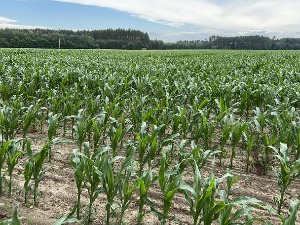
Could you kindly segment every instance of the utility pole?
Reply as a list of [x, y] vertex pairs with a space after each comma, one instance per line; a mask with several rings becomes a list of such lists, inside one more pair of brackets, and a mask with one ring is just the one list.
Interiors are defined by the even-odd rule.
[[58, 46], [60, 50], [61, 42], [60, 37], [59, 40], [58, 45], [60, 46]]

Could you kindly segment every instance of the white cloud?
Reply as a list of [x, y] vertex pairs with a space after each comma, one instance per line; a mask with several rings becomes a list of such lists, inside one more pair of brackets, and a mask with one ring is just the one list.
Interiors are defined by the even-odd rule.
[[191, 25], [200, 31], [205, 30], [209, 30], [217, 32], [217, 34], [230, 33], [234, 34], [243, 33], [259, 30], [280, 32], [293, 33], [300, 29], [300, 0], [294, 0], [230, 0], [169, 0], [167, 1], [157, 0], [71, 0], [53, 0], [68, 3], [75, 3], [85, 5], [91, 5], [110, 8], [128, 13], [132, 15], [149, 21], [163, 24], [175, 27], [179, 27], [185, 25]]
[[0, 15], [0, 25], [3, 24], [7, 24], [16, 22], [18, 21], [14, 20], [8, 18], [2, 17]]
[[11, 19], [3, 17], [0, 16], [0, 28], [2, 29], [6, 28], [21, 29], [33, 29], [38, 28], [45, 29], [48, 27], [41, 26], [37, 26], [27, 25], [17, 24], [18, 21], [16, 20]]

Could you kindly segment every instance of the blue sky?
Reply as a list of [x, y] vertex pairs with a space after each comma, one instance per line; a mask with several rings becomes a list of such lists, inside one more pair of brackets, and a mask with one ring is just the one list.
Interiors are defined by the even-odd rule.
[[158, 39], [167, 41], [205, 39], [212, 35], [230, 36], [233, 35], [251, 35], [255, 34], [280, 37], [300, 37], [300, 0], [294, 0], [179, 0], [170, 0], [166, 1], [160, 0], [0, 0], [0, 28], [34, 28], [38, 27], [54, 29], [69, 29], [76, 30], [89, 29], [87, 30], [113, 28], [138, 29], [147, 32], [152, 39]]

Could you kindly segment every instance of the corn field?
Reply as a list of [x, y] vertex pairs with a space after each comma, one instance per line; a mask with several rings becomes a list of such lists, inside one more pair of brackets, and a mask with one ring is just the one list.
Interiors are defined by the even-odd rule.
[[0, 224], [149, 224], [235, 225], [275, 224], [286, 225], [300, 224], [297, 216], [300, 204], [300, 51], [119, 51], [97, 50], [57, 50], [1, 49], [0, 54], [0, 218]]

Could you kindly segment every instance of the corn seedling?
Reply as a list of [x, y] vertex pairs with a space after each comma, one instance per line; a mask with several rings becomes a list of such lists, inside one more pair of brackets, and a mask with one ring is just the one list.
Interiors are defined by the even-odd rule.
[[103, 161], [103, 155], [104, 153], [105, 155], [108, 150], [106, 147], [103, 151], [103, 149], [101, 149], [97, 152], [96, 152], [94, 156], [90, 154], [90, 147], [88, 142], [85, 142], [84, 145], [84, 157], [83, 155], [84, 166], [85, 182], [88, 184], [87, 187], [88, 192], [89, 200], [88, 208], [85, 223], [89, 223], [91, 219], [92, 208], [93, 202], [97, 199], [98, 195], [102, 190], [100, 186], [100, 182], [102, 181], [102, 167], [104, 166]]
[[82, 146], [85, 140], [87, 133], [87, 121], [84, 114], [84, 110], [82, 109], [78, 111], [77, 120], [76, 124], [73, 128], [75, 134], [78, 147], [80, 152], [82, 151]]
[[210, 150], [212, 149], [212, 145], [213, 137], [215, 130], [215, 122], [210, 119], [208, 114], [202, 114], [201, 117], [201, 123], [200, 128], [201, 126], [200, 132], [202, 137], [203, 143], [203, 148], [206, 150]]
[[95, 117], [92, 121], [93, 135], [93, 144], [94, 152], [96, 152], [99, 148], [100, 141], [101, 137], [106, 129], [106, 125], [104, 123], [105, 117], [105, 113], [101, 113], [101, 115], [100, 113], [96, 119]]
[[10, 149], [11, 145], [11, 142], [10, 141], [6, 141], [5, 143], [0, 146], [0, 195], [4, 194], [3, 193], [3, 177], [2, 173], [3, 165], [7, 157], [7, 153]]
[[114, 158], [117, 154], [117, 148], [119, 143], [121, 143], [122, 146], [123, 139], [126, 132], [123, 127], [125, 125], [121, 124], [120, 124], [119, 128], [117, 128], [113, 125], [115, 124], [111, 124], [110, 130], [109, 133], [111, 143], [112, 155]]
[[[146, 124], [147, 123], [143, 122], [141, 128], [140, 133], [141, 134], [137, 135], [138, 147], [137, 146], [138, 154], [139, 160], [138, 158], [139, 166], [139, 170], [138, 175], [141, 176], [142, 176], [143, 170], [145, 164], [151, 160], [147, 158], [150, 158], [155, 155], [157, 148], [156, 149], [157, 143], [156, 145], [157, 141], [156, 137], [158, 133], [158, 132], [157, 128], [156, 131], [151, 135], [147, 135], [146, 130]], [[151, 145], [151, 149], [152, 150], [148, 151], [150, 145]]]
[[[140, 225], [142, 224], [143, 218], [145, 214], [144, 209], [145, 204], [148, 204], [149, 200], [148, 197], [148, 193], [149, 189], [154, 183], [156, 179], [157, 178], [153, 178], [151, 169], [146, 170], [144, 173], [139, 179], [139, 206], [138, 213], [137, 224]], [[155, 207], [152, 207], [152, 211], [154, 208]]]
[[18, 151], [18, 146], [19, 148], [20, 143], [12, 140], [10, 149], [7, 153], [7, 167], [9, 178], [8, 186], [9, 188], [9, 196], [11, 195], [12, 179], [12, 177], [13, 171], [18, 162], [19, 157], [24, 153], [22, 151]]
[[[219, 224], [222, 225], [238, 224], [238, 223], [242, 216], [246, 215], [246, 220], [245, 224], [252, 224], [253, 219], [252, 218], [249, 214], [252, 208], [252, 206], [256, 206], [261, 202], [258, 200], [253, 198], [243, 197], [238, 197], [231, 200], [230, 200], [229, 196], [231, 195], [231, 189], [234, 184], [238, 181], [238, 176], [234, 175], [229, 171], [228, 170], [226, 175], [225, 175], [227, 183], [226, 187], [228, 188], [225, 191], [223, 190], [220, 191], [220, 197], [221, 201], [225, 203], [225, 207], [224, 208], [220, 214], [219, 219]], [[236, 208], [238, 209], [234, 212], [232, 211]]]
[[233, 160], [236, 155], [236, 148], [241, 138], [243, 133], [246, 128], [246, 124], [244, 123], [238, 123], [233, 126], [230, 136], [231, 136], [231, 151], [230, 166], [231, 170], [233, 166]]
[[21, 224], [21, 219], [25, 218], [23, 217], [19, 218], [18, 215], [18, 207], [15, 207], [13, 213], [12, 217], [11, 219], [7, 219], [5, 220], [0, 222], [0, 225], [21, 225], [22, 223]]
[[194, 163], [194, 177], [193, 186], [186, 184], [183, 180], [179, 187], [183, 192], [186, 200], [190, 208], [190, 212], [192, 216], [194, 225], [198, 225], [202, 224], [207, 225], [211, 225], [213, 221], [218, 219], [220, 214], [225, 207], [225, 202], [216, 202], [216, 194], [219, 182], [212, 173], [209, 177], [203, 178], [201, 177], [199, 169], [197, 163]]
[[26, 151], [29, 158], [28, 162], [25, 164], [24, 173], [24, 178], [25, 180], [24, 185], [25, 199], [25, 203], [27, 203], [28, 195], [30, 186], [29, 185], [30, 181], [32, 177], [34, 161], [32, 153], [31, 144], [31, 142], [28, 138], [27, 140], [26, 147]]
[[25, 149], [26, 142], [26, 138], [28, 130], [32, 124], [37, 115], [37, 109], [32, 105], [30, 105], [27, 109], [26, 107], [26, 112], [24, 114], [22, 129], [23, 140], [22, 151], [26, 150]]
[[271, 135], [264, 134], [263, 137], [263, 142], [264, 146], [263, 150], [264, 166], [263, 165], [264, 170], [264, 174], [266, 174], [269, 169], [270, 165], [270, 150], [269, 146], [276, 145], [276, 141], [277, 141], [275, 132], [270, 134]]
[[43, 147], [41, 151], [37, 154], [34, 157], [33, 171], [32, 174], [34, 181], [34, 206], [37, 206], [37, 201], [38, 187], [40, 182], [44, 176], [46, 171], [47, 170], [42, 170], [44, 162], [48, 152], [51, 147], [51, 143], [47, 142]]
[[273, 167], [273, 170], [277, 178], [277, 182], [280, 189], [280, 197], [275, 197], [274, 200], [277, 206], [277, 212], [280, 216], [284, 202], [284, 196], [287, 189], [294, 180], [300, 177], [300, 161], [299, 159], [293, 163], [290, 159], [288, 155], [288, 149], [286, 144], [282, 143], [281, 142], [279, 150], [272, 146], [269, 147], [277, 154], [275, 155], [278, 160], [280, 164], [280, 170], [277, 169]]
[[[256, 199], [252, 198], [244, 197], [239, 197], [232, 199], [234, 200], [229, 200], [228, 197], [224, 191], [221, 191], [220, 194], [221, 199], [225, 204], [225, 206], [221, 212], [219, 218], [219, 225], [221, 225], [242, 224], [241, 221], [242, 217], [246, 215], [245, 220], [246, 220], [244, 224], [253, 224], [253, 221], [257, 219], [256, 218], [252, 218], [249, 214], [253, 206], [254, 207], [259, 207], [259, 205], [260, 201]], [[234, 211], [234, 208], [238, 208], [238, 209]]]
[[2, 131], [2, 145], [4, 139], [7, 141], [14, 138], [14, 133], [18, 125], [18, 121], [19, 119], [18, 114], [15, 109], [9, 107], [5, 105], [4, 106], [0, 111], [0, 124]]
[[72, 217], [76, 210], [76, 207], [72, 209], [71, 212], [68, 213], [60, 217], [53, 225], [59, 225], [71, 223], [73, 224], [74, 223], [80, 224], [80, 220], [79, 220], [76, 218], [72, 218]]
[[[177, 168], [175, 166], [175, 169], [171, 170], [169, 168], [171, 162], [169, 161], [171, 160], [170, 155], [170, 151], [166, 151], [168, 152], [164, 153], [160, 161], [159, 180], [160, 189], [163, 194], [163, 207], [162, 212], [158, 214], [162, 225], [166, 225], [168, 217], [172, 204], [174, 196], [178, 190], [179, 185], [181, 177], [181, 174], [178, 174]], [[157, 212], [156, 209], [155, 212]]]
[[295, 143], [295, 147], [296, 159], [300, 159], [300, 127], [297, 127], [293, 126], [293, 131]]
[[[280, 220], [282, 225], [297, 225], [297, 218], [300, 206], [300, 202], [294, 201], [296, 200], [291, 200], [288, 212], [288, 215], [286, 216], [283, 215], [278, 213], [278, 210], [273, 209], [271, 206], [265, 205], [267, 206], [262, 206], [262, 208], [267, 210], [275, 216], [279, 217]], [[272, 223], [268, 221], [266, 221], [265, 225], [272, 225]]]
[[34, 190], [33, 188], [34, 194], [34, 198], [33, 205], [37, 207], [38, 201], [37, 203], [38, 187], [40, 182], [44, 176], [46, 171], [47, 170], [41, 170], [43, 169], [43, 165], [50, 147], [51, 147], [51, 143], [48, 141], [43, 147], [41, 151], [34, 155], [33, 156], [31, 146], [31, 142], [29, 139], [27, 142], [27, 154], [29, 158], [29, 159], [25, 166], [24, 173], [25, 183], [24, 181], [25, 197], [25, 202], [27, 202], [27, 197], [29, 190], [29, 183], [32, 178], [33, 178], [34, 184]]
[[[75, 104], [74, 106], [72, 103], [73, 102], [67, 101], [70, 99], [66, 99], [66, 101], [63, 106], [62, 114], [63, 120], [63, 137], [65, 137], [66, 131], [67, 122], [70, 117], [72, 120], [72, 128], [74, 124], [73, 125], [74, 117], [71, 116], [76, 112]], [[73, 133], [73, 128], [72, 130], [72, 135]], [[73, 139], [73, 134], [72, 137]]]
[[118, 159], [120, 157], [112, 158], [109, 156], [108, 152], [107, 152], [102, 155], [102, 171], [103, 187], [103, 191], [106, 195], [107, 200], [106, 207], [106, 224], [110, 224], [110, 220], [112, 216], [111, 214], [112, 212], [112, 207], [114, 203], [114, 199], [117, 194], [118, 191], [117, 186], [118, 181], [120, 178], [115, 176], [115, 172], [113, 166], [114, 161]]
[[225, 150], [224, 150], [228, 140], [229, 140], [230, 135], [232, 128], [232, 127], [229, 123], [227, 119], [226, 118], [228, 117], [224, 117], [224, 121], [221, 125], [221, 130], [220, 147], [220, 151], [221, 151], [219, 155], [219, 162], [221, 166], [222, 164], [222, 158], [226, 157], [226, 153]]
[[123, 178], [119, 180], [118, 189], [120, 204], [121, 211], [120, 216], [118, 223], [118, 224], [122, 224], [123, 219], [125, 212], [128, 208], [130, 203], [131, 203], [133, 192], [138, 188], [140, 184], [140, 180], [133, 180], [132, 182], [132, 179], [135, 174], [133, 170], [134, 170], [134, 165], [133, 154], [128, 155], [126, 158], [127, 163], [122, 164], [128, 166], [123, 166], [122, 171], [124, 171], [124, 174], [120, 174], [124, 177]]
[[192, 149], [191, 153], [189, 157], [190, 161], [195, 161], [200, 171], [206, 164], [208, 159], [213, 156], [219, 153], [220, 153], [220, 151], [216, 151], [208, 150], [203, 151], [200, 147], [197, 147], [193, 141], [192, 141], [191, 145]]
[[252, 149], [253, 149], [254, 141], [255, 136], [254, 135], [251, 131], [249, 127], [244, 133], [243, 131], [243, 136], [246, 143], [246, 170], [247, 174], [249, 172], [250, 160]]
[[75, 178], [77, 190], [77, 196], [76, 211], [77, 219], [80, 219], [80, 208], [81, 194], [83, 189], [85, 178], [85, 173], [84, 166], [85, 166], [83, 158], [82, 158], [83, 156], [75, 149], [72, 154], [71, 164], [75, 170]]
[[55, 141], [54, 142], [58, 126], [59, 126], [59, 121], [60, 115], [58, 114], [53, 115], [53, 113], [49, 113], [48, 118], [48, 154], [47, 152], [49, 160], [50, 161], [52, 157], [51, 146]]

